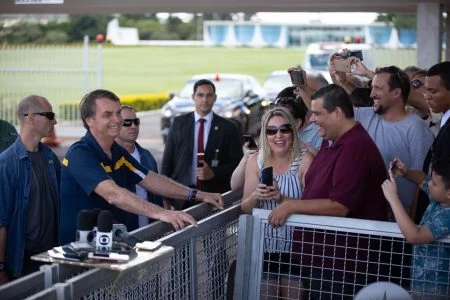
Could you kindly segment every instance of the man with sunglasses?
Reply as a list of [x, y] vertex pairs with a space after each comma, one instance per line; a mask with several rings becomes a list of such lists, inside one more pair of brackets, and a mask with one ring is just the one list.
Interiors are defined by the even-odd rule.
[[110, 91], [99, 89], [86, 94], [83, 98], [80, 105], [80, 111], [83, 124], [87, 130], [87, 134], [71, 146], [62, 162], [61, 185], [61, 212], [59, 232], [60, 243], [64, 244], [75, 240], [76, 224], [76, 219], [78, 212], [84, 209], [100, 208], [111, 212], [115, 221], [119, 223], [126, 223], [131, 214], [141, 215], [149, 218], [156, 219], [169, 223], [177, 230], [183, 228], [188, 224], [196, 224], [195, 220], [190, 215], [183, 212], [166, 210], [158, 206], [141, 199], [130, 191], [137, 183], [148, 191], [166, 197], [170, 197], [190, 201], [199, 200], [210, 203], [219, 208], [223, 207], [222, 195], [203, 192], [183, 186], [166, 177], [158, 175], [144, 167], [138, 162], [123, 148], [114, 141], [120, 133], [123, 122], [121, 112], [120, 99]]
[[[140, 120], [137, 116], [134, 107], [126, 105], [122, 105], [121, 113], [123, 120], [122, 128], [119, 135], [116, 139], [117, 143], [124, 148], [140, 163], [149, 170], [157, 174], [158, 172], [156, 160], [151, 153], [136, 142], [140, 131]], [[131, 190], [142, 199], [146, 200], [163, 208], [163, 203], [162, 198], [158, 195], [150, 193], [139, 185], [134, 185]], [[127, 226], [128, 230], [132, 230], [149, 224], [149, 219], [144, 216], [138, 216], [130, 214], [130, 222]]]
[[38, 270], [41, 263], [31, 261], [30, 257], [47, 250], [57, 245], [60, 171], [61, 167], [58, 157], [46, 146], [40, 142], [43, 137], [48, 137], [53, 133], [56, 122], [52, 107], [46, 98], [40, 96], [32, 95], [20, 101], [17, 112], [20, 123], [20, 135], [12, 145], [0, 154], [0, 180], [2, 185], [0, 189], [0, 285], [11, 279], [15, 279]]

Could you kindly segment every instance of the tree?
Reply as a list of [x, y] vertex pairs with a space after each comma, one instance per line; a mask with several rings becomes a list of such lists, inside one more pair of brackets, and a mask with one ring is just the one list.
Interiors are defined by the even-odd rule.
[[417, 21], [416, 14], [387, 14], [383, 13], [378, 15], [376, 21], [385, 23], [386, 24], [394, 26], [397, 29], [411, 28], [415, 29], [417, 26]]
[[108, 22], [114, 17], [109, 15], [71, 15], [69, 22], [68, 31], [69, 41], [82, 41], [84, 36], [88, 35], [90, 39], [94, 39], [98, 33], [105, 33]]

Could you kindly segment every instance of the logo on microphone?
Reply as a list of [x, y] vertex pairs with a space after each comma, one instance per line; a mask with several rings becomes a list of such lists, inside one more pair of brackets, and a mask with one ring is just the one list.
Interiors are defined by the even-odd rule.
[[100, 235], [98, 240], [99, 240], [100, 245], [104, 246], [108, 246], [108, 244], [109, 244], [111, 240], [109, 236], [107, 235]]

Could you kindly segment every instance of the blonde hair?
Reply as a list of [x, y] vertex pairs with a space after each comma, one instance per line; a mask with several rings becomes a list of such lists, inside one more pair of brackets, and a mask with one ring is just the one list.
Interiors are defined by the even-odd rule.
[[271, 150], [268, 141], [266, 133], [266, 129], [267, 125], [271, 118], [278, 116], [285, 118], [292, 129], [292, 141], [290, 155], [290, 162], [300, 153], [300, 145], [297, 133], [295, 129], [295, 122], [293, 117], [290, 112], [286, 108], [282, 107], [274, 107], [267, 109], [262, 118], [261, 125], [260, 140], [260, 148], [262, 148], [264, 165], [268, 166], [271, 154]]

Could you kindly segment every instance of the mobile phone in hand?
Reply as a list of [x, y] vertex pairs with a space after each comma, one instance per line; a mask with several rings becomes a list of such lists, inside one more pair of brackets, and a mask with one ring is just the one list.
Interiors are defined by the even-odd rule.
[[351, 65], [349, 60], [347, 59], [337, 59], [339, 60], [335, 60], [334, 63], [335, 70], [338, 72], [350, 73], [351, 71]]
[[260, 183], [264, 184], [267, 186], [272, 186], [273, 184], [273, 167], [271, 166], [267, 167], [266, 167], [261, 170], [260, 181]]
[[359, 59], [361, 61], [363, 61], [363, 57], [362, 50], [355, 50], [353, 51], [349, 51], [349, 52], [348, 56], [351, 57], [355, 57]]
[[247, 135], [246, 134], [242, 135], [242, 136], [244, 140], [244, 141], [249, 143], [248, 147], [250, 150], [254, 150], [258, 149], [257, 145], [255, 141], [251, 135]]
[[197, 168], [202, 168], [204, 165], [204, 153], [198, 153], [197, 156]]
[[305, 72], [300, 68], [292, 68], [290, 72], [291, 82], [296, 86], [304, 86], [305, 84]]
[[389, 172], [390, 170], [393, 174], [397, 166], [397, 162], [398, 161], [394, 160], [390, 162], [389, 167]]

